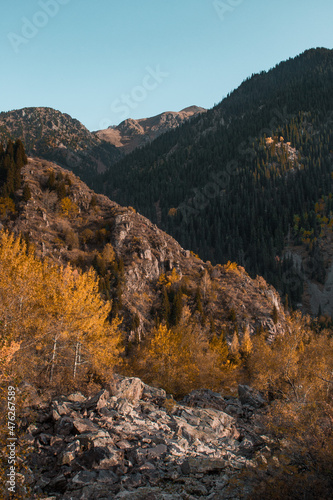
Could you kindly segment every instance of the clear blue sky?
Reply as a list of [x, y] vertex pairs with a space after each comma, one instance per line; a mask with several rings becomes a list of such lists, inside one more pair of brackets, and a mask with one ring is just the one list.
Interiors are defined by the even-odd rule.
[[333, 48], [333, 0], [323, 0], [207, 0], [9, 0], [3, 8], [0, 19], [0, 51], [2, 70], [0, 82], [0, 112], [31, 106], [48, 106], [69, 114], [78, 119], [91, 130], [100, 129], [129, 117], [137, 118], [151, 116], [167, 110], [176, 111], [193, 104], [210, 108], [253, 73], [269, 69], [279, 62], [314, 47]]

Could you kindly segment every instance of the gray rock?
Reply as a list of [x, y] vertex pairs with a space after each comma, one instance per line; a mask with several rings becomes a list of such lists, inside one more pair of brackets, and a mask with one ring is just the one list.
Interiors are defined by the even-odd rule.
[[243, 405], [249, 405], [253, 407], [254, 408], [258, 408], [263, 407], [266, 403], [265, 399], [262, 396], [259, 392], [252, 388], [246, 385], [239, 385], [238, 388], [239, 399]]
[[63, 402], [65, 403], [59, 404], [56, 400], [53, 404], [53, 407], [56, 412], [61, 416], [66, 416], [70, 415], [71, 411], [72, 411], [71, 407], [68, 406], [68, 403]]
[[88, 410], [95, 409], [99, 410], [107, 405], [108, 400], [110, 396], [109, 392], [107, 390], [103, 390], [99, 392], [95, 395], [95, 396], [89, 399], [84, 403], [84, 407]]
[[80, 433], [91, 432], [96, 432], [100, 430], [100, 428], [90, 420], [88, 419], [82, 419], [78, 418], [73, 421], [73, 425], [76, 430]]
[[223, 459], [200, 457], [189, 457], [187, 460], [187, 464], [182, 466], [187, 470], [190, 469], [190, 473], [195, 474], [201, 473], [205, 474], [209, 472], [212, 472], [224, 470], [227, 466], [227, 461]]
[[65, 476], [62, 474], [51, 480], [48, 486], [48, 488], [52, 490], [54, 492], [64, 492], [66, 488], [67, 484], [67, 480]]
[[55, 431], [58, 435], [67, 436], [74, 432], [73, 419], [67, 416], [64, 416], [59, 419], [56, 423], [55, 427]]
[[117, 494], [115, 498], [117, 500], [181, 500], [183, 497], [177, 494], [171, 494], [163, 492], [160, 488], [144, 487], [146, 488], [141, 488], [137, 491], [123, 491]]
[[112, 484], [119, 482], [119, 478], [118, 477], [113, 471], [109, 470], [99, 470], [98, 473], [97, 482], [101, 483]]
[[76, 392], [67, 397], [68, 400], [72, 402], [75, 402], [82, 403], [86, 401], [86, 397], [79, 392]]
[[156, 388], [149, 386], [145, 384], [144, 387], [142, 395], [142, 399], [150, 400], [159, 403], [164, 402], [166, 398], [166, 391], [160, 388]]
[[110, 387], [110, 391], [113, 396], [120, 397], [134, 403], [140, 400], [142, 396], [144, 388], [144, 383], [140, 379], [133, 377], [134, 378], [115, 379]]
[[52, 437], [52, 435], [48, 434], [41, 433], [38, 438], [39, 442], [44, 445], [49, 445]]
[[85, 485], [91, 483], [95, 481], [97, 477], [97, 473], [93, 471], [81, 471], [73, 477], [72, 482], [77, 485]]

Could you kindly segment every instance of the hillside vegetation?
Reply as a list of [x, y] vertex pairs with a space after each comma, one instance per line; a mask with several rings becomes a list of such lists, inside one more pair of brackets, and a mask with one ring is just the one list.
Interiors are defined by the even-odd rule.
[[[321, 199], [332, 199], [332, 173], [333, 51], [325, 49], [315, 49], [280, 64], [269, 72], [263, 72], [248, 79], [217, 106], [176, 130], [163, 135], [148, 146], [133, 152], [103, 175], [103, 191], [121, 204], [130, 204], [173, 236], [184, 246], [215, 263], [225, 263], [232, 260], [245, 267], [251, 276], [262, 275], [295, 307], [302, 299], [304, 282], [307, 278], [321, 282], [331, 264], [331, 258], [322, 247], [320, 222], [315, 208]], [[301, 238], [305, 253], [302, 263], [303, 269], [297, 272], [287, 250]], [[328, 202], [325, 213], [327, 231], [332, 231], [332, 213]], [[331, 315], [333, 310], [322, 303], [322, 312]], [[313, 268], [311, 277], [306, 261], [310, 259]], [[295, 229], [295, 216], [299, 219]]]

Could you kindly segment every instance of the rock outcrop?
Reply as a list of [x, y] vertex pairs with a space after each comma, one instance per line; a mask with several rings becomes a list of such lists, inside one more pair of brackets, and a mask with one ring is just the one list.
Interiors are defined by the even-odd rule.
[[273, 448], [267, 445], [271, 441], [254, 428], [255, 407], [231, 397], [224, 398], [219, 394], [208, 391], [195, 391], [178, 404], [161, 389], [150, 387], [137, 378], [124, 378], [117, 376], [108, 388], [89, 398], [84, 397], [81, 393], [56, 398], [50, 403], [26, 409], [25, 432], [22, 441], [29, 451], [27, 481], [35, 498], [88, 500], [93, 499], [152, 499], [161, 500], [208, 498], [212, 500], [223, 498], [237, 498], [237, 488], [242, 490], [242, 496], [250, 487], [241, 478], [241, 471], [255, 469], [273, 457]]

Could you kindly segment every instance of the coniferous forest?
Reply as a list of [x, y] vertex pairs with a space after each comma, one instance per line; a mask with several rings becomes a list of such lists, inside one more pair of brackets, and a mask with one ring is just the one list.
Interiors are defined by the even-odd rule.
[[[331, 49], [309, 50], [294, 59], [280, 64], [270, 71], [252, 76], [213, 109], [157, 139], [151, 144], [134, 152], [115, 165], [103, 176], [103, 189], [107, 195], [124, 205], [131, 205], [177, 239], [182, 245], [215, 264], [235, 260], [253, 276], [262, 275], [295, 305], [300, 301], [303, 289], [303, 280], [293, 274], [293, 262], [283, 251], [289, 244], [300, 241], [306, 243], [311, 255], [315, 255], [315, 273], [319, 280], [324, 271], [317, 238], [323, 229], [323, 217], [328, 217], [329, 224], [332, 194], [333, 108], [332, 86], [333, 80], [333, 57]], [[325, 204], [325, 214], [318, 214], [317, 203]]]

